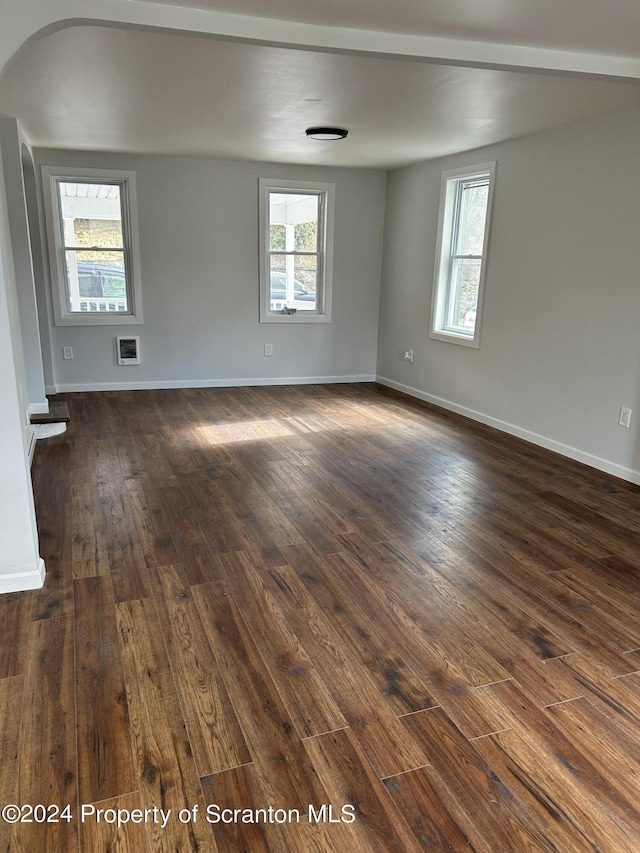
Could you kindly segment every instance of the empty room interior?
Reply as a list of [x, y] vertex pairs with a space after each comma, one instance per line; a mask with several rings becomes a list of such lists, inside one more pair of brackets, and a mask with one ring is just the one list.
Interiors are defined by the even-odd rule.
[[640, 320], [640, 8], [623, 0], [398, 1], [266, 0], [1, 0], [0, 10], [0, 850], [61, 853], [438, 851], [638, 853], [640, 846]]

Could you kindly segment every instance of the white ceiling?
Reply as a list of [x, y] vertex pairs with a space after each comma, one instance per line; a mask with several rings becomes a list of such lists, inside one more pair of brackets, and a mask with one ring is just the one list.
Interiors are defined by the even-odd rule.
[[[32, 40], [19, 52], [0, 80], [0, 114], [17, 116], [33, 144], [40, 146], [352, 166], [392, 167], [472, 148], [640, 104], [640, 82], [517, 70], [459, 67], [418, 60], [266, 45], [151, 30], [75, 25]], [[328, 24], [517, 43], [633, 55], [640, 55], [640, 3], [615, 0], [479, 0], [313, 0], [199, 0], [199, 4], [183, 0], [182, 5], [266, 16], [294, 19], [312, 24]], [[322, 143], [306, 139], [304, 129], [317, 123], [348, 127], [350, 136], [341, 143]], [[156, 7], [157, 0], [137, 0], [132, 6]]]

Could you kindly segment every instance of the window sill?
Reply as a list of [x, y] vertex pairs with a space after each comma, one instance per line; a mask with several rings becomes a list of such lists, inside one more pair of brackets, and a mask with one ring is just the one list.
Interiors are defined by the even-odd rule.
[[331, 318], [325, 315], [306, 315], [300, 311], [294, 314], [284, 314], [278, 313], [262, 315], [260, 319], [260, 323], [308, 324], [311, 323], [331, 323]]
[[55, 318], [55, 326], [78, 326], [103, 325], [108, 326], [139, 325], [143, 324], [142, 316], [138, 315], [110, 313], [87, 312], [80, 315], [67, 314]]
[[448, 332], [440, 330], [432, 330], [429, 334], [429, 338], [436, 340], [472, 348], [479, 348], [479, 336], [469, 336], [452, 332]]

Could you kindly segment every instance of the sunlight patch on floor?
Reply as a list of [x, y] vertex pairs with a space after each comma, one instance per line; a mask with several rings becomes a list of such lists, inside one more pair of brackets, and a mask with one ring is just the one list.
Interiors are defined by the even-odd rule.
[[212, 445], [261, 440], [291, 435], [295, 432], [277, 420], [258, 420], [223, 424], [209, 424], [196, 427], [197, 435], [206, 443]]

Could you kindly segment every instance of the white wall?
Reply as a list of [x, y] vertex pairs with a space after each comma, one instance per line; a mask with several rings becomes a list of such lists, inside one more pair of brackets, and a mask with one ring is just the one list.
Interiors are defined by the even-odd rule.
[[[2, 461], [2, 475], [0, 479], [0, 593], [42, 586], [44, 576], [44, 564], [39, 557], [35, 516], [30, 476], [28, 452], [32, 430], [26, 421], [27, 395], [17, 285], [11, 241], [4, 170], [0, 167], [0, 449]], [[5, 151], [0, 142], [0, 165]]]
[[24, 369], [23, 386], [29, 410], [33, 412], [48, 412], [48, 404], [46, 400], [33, 266], [32, 262], [29, 226], [26, 207], [22, 163], [22, 147], [28, 144], [15, 119], [0, 117], [0, 137], [3, 152], [2, 161], [12, 247], [13, 264], [16, 278], [23, 356], [22, 360]]
[[[388, 177], [379, 333], [378, 376], [383, 381], [640, 483], [640, 111], [634, 110], [549, 131], [461, 155], [393, 171]], [[476, 350], [428, 339], [441, 171], [496, 159], [497, 171], [480, 349]], [[631, 430], [617, 426], [620, 406], [633, 407]], [[410, 347], [415, 351], [414, 365], [403, 362], [402, 353]]]
[[[47, 290], [47, 281], [45, 275], [45, 247], [44, 216], [39, 199], [39, 184], [33, 159], [31, 146], [23, 140], [21, 153], [22, 171], [28, 228], [31, 247], [31, 258], [36, 297], [37, 321], [40, 334], [40, 342], [39, 353], [42, 359], [41, 370], [41, 380], [45, 387], [53, 385]], [[48, 401], [46, 408], [48, 412]]]
[[[133, 387], [164, 387], [204, 384], [341, 378], [345, 380], [371, 378], [375, 376], [381, 253], [384, 212], [385, 176], [384, 171], [292, 167], [268, 164], [43, 150], [34, 151], [37, 164], [132, 170], [136, 172], [144, 315], [143, 326], [50, 327], [54, 384], [58, 390], [113, 388], [127, 382]], [[330, 324], [259, 325], [258, 232], [258, 177], [276, 177], [336, 183], [333, 320]], [[140, 335], [141, 365], [116, 366], [114, 338], [119, 334]], [[73, 346], [74, 361], [62, 360], [62, 346]], [[273, 357], [264, 358], [263, 344], [273, 343]]]

